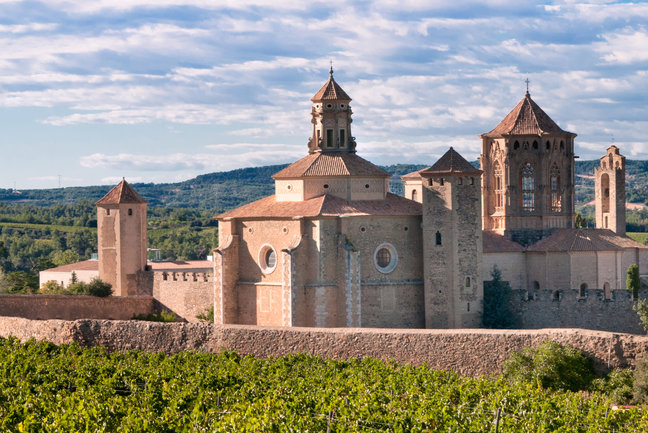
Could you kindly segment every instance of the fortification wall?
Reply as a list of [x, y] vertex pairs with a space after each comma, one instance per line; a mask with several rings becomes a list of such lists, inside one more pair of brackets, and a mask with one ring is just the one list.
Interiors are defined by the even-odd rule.
[[37, 295], [0, 294], [0, 315], [40, 320], [51, 319], [73, 320], [80, 319], [101, 319], [128, 320], [139, 314], [148, 314], [154, 311], [154, 299], [150, 297], [124, 297], [112, 296], [103, 298], [91, 296], [38, 295]]
[[463, 375], [477, 376], [500, 371], [502, 364], [511, 351], [539, 345], [542, 341], [551, 340], [580, 349], [593, 358], [599, 369], [633, 366], [637, 358], [645, 355], [648, 350], [648, 337], [634, 335], [572, 329], [514, 330], [416, 330], [279, 328], [233, 325], [216, 325], [193, 323], [161, 323], [130, 321], [81, 320], [75, 322], [58, 320], [40, 321], [9, 317], [0, 317], [0, 336], [14, 335], [24, 341], [30, 338], [43, 339], [59, 344], [75, 341], [84, 346], [103, 346], [110, 350], [123, 350], [136, 349], [171, 353], [186, 350], [196, 350], [214, 352], [224, 349], [263, 358], [288, 354], [305, 353], [335, 359], [343, 359], [366, 356], [418, 365], [424, 363], [432, 368], [453, 370]]
[[[535, 290], [530, 300], [527, 290], [514, 290], [511, 299], [512, 308], [516, 313], [520, 320], [517, 327], [525, 329], [537, 329], [550, 327], [561, 328], [580, 328], [637, 334], [646, 334], [639, 321], [638, 315], [633, 309], [632, 293], [627, 290], [612, 290], [610, 298], [606, 300], [604, 290], [588, 289], [584, 291], [584, 296], [580, 296], [579, 290], [571, 289], [564, 290]], [[642, 290], [639, 298], [647, 299], [648, 291]]]
[[211, 273], [193, 272], [149, 272], [153, 274], [152, 281], [152, 294], [161, 307], [175, 313], [179, 318], [192, 322], [198, 322], [197, 315], [206, 313], [209, 308], [213, 307], [214, 297], [214, 288], [213, 277]]

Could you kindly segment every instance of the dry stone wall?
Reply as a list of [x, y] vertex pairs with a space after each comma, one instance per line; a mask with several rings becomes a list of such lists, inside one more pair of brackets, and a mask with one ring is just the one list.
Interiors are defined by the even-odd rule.
[[648, 337], [634, 335], [573, 329], [509, 330], [420, 330], [287, 328], [234, 325], [215, 325], [194, 323], [162, 323], [127, 321], [88, 320], [66, 321], [58, 320], [40, 321], [11, 317], [0, 317], [0, 336], [6, 337], [12, 335], [24, 341], [31, 338], [48, 340], [58, 344], [76, 341], [83, 346], [103, 346], [110, 350], [126, 350], [133, 349], [172, 353], [184, 350], [195, 350], [213, 352], [225, 349], [262, 358], [289, 354], [304, 353], [335, 359], [346, 359], [354, 357], [371, 357], [418, 365], [425, 363], [432, 368], [452, 370], [464, 375], [476, 376], [499, 372], [503, 362], [512, 351], [538, 345], [544, 341], [551, 340], [578, 348], [592, 357], [600, 370], [611, 368], [632, 366], [637, 358], [645, 355], [648, 350]]

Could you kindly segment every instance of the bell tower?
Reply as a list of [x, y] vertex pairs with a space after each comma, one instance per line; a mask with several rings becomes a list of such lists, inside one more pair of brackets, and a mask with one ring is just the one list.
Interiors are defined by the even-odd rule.
[[312, 121], [313, 126], [312, 135], [308, 143], [309, 153], [324, 152], [338, 152], [343, 151], [355, 153], [356, 143], [351, 133], [352, 111], [349, 105], [351, 99], [347, 94], [335, 81], [333, 77], [333, 69], [331, 65], [329, 79], [324, 85], [311, 99], [313, 103], [312, 110]]
[[600, 158], [600, 167], [595, 167], [595, 191], [596, 225], [597, 228], [609, 229], [619, 235], [625, 235], [626, 231], [625, 202], [626, 198], [625, 189], [625, 156], [621, 155], [619, 149], [613, 145], [607, 149], [606, 155]]
[[146, 203], [125, 180], [123, 180], [96, 203], [97, 210], [99, 274], [100, 279], [111, 284], [116, 296], [133, 296], [138, 294], [138, 272], [145, 270], [147, 259], [146, 255], [147, 243]]

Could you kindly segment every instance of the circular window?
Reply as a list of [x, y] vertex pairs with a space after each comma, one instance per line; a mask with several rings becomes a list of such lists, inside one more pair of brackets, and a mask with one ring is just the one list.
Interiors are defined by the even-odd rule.
[[367, 229], [363, 226], [361, 226], [360, 229], [361, 232], [365, 232], [366, 230]]
[[367, 189], [371, 187], [370, 186], [369, 184], [365, 184], [365, 186], [363, 186]]
[[328, 190], [329, 186], [328, 184], [324, 184], [323, 186], [326, 190], [327, 188]]
[[327, 104], [327, 108], [332, 108], [332, 104]]
[[286, 189], [290, 191], [291, 189], [292, 191], [292, 185], [288, 184], [286, 187]]
[[259, 252], [259, 262], [261, 269], [264, 274], [269, 274], [273, 272], [276, 267], [277, 261], [277, 255], [275, 249], [270, 245], [267, 244], [262, 246]]
[[374, 262], [377, 270], [382, 273], [388, 273], [392, 272], [395, 268], [397, 264], [398, 260], [398, 256], [396, 250], [394, 246], [388, 243], [381, 243], [376, 249], [374, 253]]

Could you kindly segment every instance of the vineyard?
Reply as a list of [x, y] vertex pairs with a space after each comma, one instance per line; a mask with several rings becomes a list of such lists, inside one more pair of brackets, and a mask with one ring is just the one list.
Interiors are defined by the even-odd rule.
[[0, 339], [0, 430], [15, 432], [206, 432], [222, 431], [243, 432], [271, 431], [318, 432], [495, 432], [580, 432], [647, 431], [648, 415], [639, 409], [625, 411], [611, 410], [609, 400], [599, 393], [553, 392], [518, 383], [511, 384], [500, 378], [461, 378], [455, 374], [369, 359], [334, 361], [303, 355], [261, 360], [230, 353], [213, 354], [185, 352], [170, 356], [145, 352], [109, 353], [99, 348], [81, 348], [75, 344], [58, 346], [49, 343], [32, 341], [22, 344], [16, 339]]

